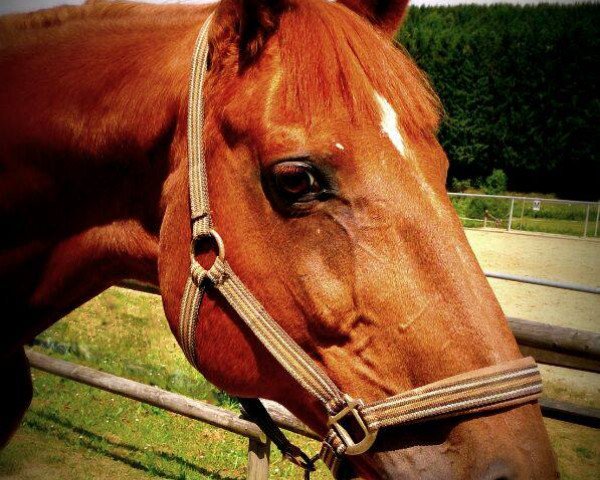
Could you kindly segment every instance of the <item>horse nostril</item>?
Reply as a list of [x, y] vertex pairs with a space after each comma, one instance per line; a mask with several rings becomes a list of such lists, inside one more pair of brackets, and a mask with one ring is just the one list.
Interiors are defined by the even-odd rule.
[[515, 477], [512, 475], [494, 473], [482, 476], [482, 480], [513, 480]]
[[483, 480], [512, 480], [516, 477], [514, 473], [514, 469], [509, 462], [502, 460], [496, 460], [489, 465], [484, 474], [481, 478]]

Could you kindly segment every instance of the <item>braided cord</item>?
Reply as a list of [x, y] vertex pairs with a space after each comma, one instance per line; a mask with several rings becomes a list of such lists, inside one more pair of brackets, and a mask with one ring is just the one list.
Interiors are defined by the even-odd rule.
[[212, 224], [209, 199], [203, 137], [204, 115], [204, 103], [203, 88], [207, 67], [207, 61], [209, 49], [208, 35], [212, 19], [212, 13], [204, 23], [200, 31], [196, 43], [192, 63], [192, 69], [190, 79], [188, 116], [188, 138], [189, 180], [190, 205], [192, 224], [192, 236], [194, 240], [208, 235]]
[[[271, 317], [245, 286], [223, 259], [217, 258], [209, 271], [204, 270], [195, 259], [192, 252], [190, 277], [187, 282], [183, 297], [178, 332], [182, 348], [189, 361], [197, 367], [195, 336], [204, 288], [208, 280], [217, 288], [239, 316], [267, 349], [292, 377], [329, 409], [333, 408], [343, 397], [331, 380], [275, 321]], [[213, 235], [207, 184], [206, 164], [204, 154], [202, 129], [204, 123], [203, 90], [207, 59], [209, 49], [208, 34], [212, 17], [210, 15], [202, 27], [197, 40], [192, 63], [188, 118], [188, 144], [190, 205], [192, 225], [192, 247], [197, 240]]]

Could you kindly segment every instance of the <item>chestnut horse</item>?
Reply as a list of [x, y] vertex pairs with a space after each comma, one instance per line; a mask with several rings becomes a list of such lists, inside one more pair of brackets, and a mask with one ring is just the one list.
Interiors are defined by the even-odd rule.
[[[151, 5], [99, 2], [0, 19], [0, 266], [2, 326], [0, 349], [3, 385], [2, 438], [8, 440], [31, 399], [31, 381], [22, 346], [68, 312], [122, 279], [132, 278], [160, 285], [167, 319], [176, 332], [182, 295], [189, 269], [189, 206], [186, 138], [188, 86], [191, 58], [197, 33], [209, 12], [215, 11], [210, 41], [211, 57], [206, 82], [205, 144], [210, 194], [216, 226], [227, 243], [229, 263], [282, 326], [342, 389], [369, 402], [447, 377], [520, 357], [519, 350], [498, 304], [468, 244], [445, 190], [447, 160], [435, 137], [440, 115], [438, 101], [414, 63], [391, 40], [404, 15], [407, 1], [224, 0], [217, 6]], [[373, 452], [351, 458], [358, 475], [367, 478], [495, 479], [556, 478], [556, 466], [537, 403], [494, 412], [382, 432]], [[269, 398], [282, 403], [320, 434], [327, 430], [320, 407], [279, 365], [214, 292], [202, 304], [202, 320], [195, 334], [200, 371], [217, 386], [236, 396]]]

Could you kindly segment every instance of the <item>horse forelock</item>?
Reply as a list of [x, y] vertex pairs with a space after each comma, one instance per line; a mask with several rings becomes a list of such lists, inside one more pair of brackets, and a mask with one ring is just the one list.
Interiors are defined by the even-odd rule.
[[429, 142], [438, 125], [441, 111], [440, 102], [430, 86], [428, 81], [412, 59], [366, 20], [343, 6], [329, 2], [311, 0], [295, 3], [282, 17], [279, 31], [274, 40], [279, 43], [278, 47], [284, 79], [281, 83], [287, 104], [300, 106], [305, 122], [309, 123], [325, 111], [333, 111], [340, 108], [347, 112], [351, 121], [357, 123], [367, 120], [379, 122], [381, 115], [380, 107], [375, 98], [375, 92], [389, 101], [397, 113], [400, 128], [413, 142], [425, 138]]

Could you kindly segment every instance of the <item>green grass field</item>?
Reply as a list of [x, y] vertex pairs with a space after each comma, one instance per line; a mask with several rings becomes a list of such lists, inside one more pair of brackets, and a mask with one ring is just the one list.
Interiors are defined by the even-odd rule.
[[[546, 218], [533, 218], [525, 217], [514, 219], [512, 228], [515, 230], [555, 234], [568, 235], [580, 237], [583, 236], [584, 228], [584, 221]], [[589, 223], [587, 237], [594, 237], [594, 225]]]
[[[566, 235], [580, 237], [584, 235], [586, 214], [586, 207], [579, 204], [555, 204], [542, 200], [540, 211], [534, 211], [530, 200], [516, 200], [513, 212], [513, 219], [511, 227], [513, 230]], [[483, 220], [486, 209], [493, 218], [488, 220], [487, 226], [493, 228], [507, 229], [510, 209], [510, 199], [459, 197], [451, 197], [451, 201], [462, 220], [464, 226], [470, 228], [480, 228], [484, 226]], [[600, 230], [596, 233], [595, 224], [597, 212], [597, 204], [590, 208], [586, 237], [598, 237]], [[510, 192], [506, 195], [524, 196], [524, 193]], [[535, 198], [545, 198], [537, 194], [527, 194]], [[468, 193], [482, 193], [482, 192], [474, 190]]]
[[[512, 231], [518, 231], [559, 235], [566, 235], [576, 237], [583, 237], [584, 225], [582, 221], [545, 218], [533, 218], [525, 217], [523, 218], [515, 218], [511, 227]], [[461, 220], [464, 227], [469, 228], [484, 228], [484, 223], [478, 219], [463, 218]], [[507, 230], [508, 223], [505, 218], [501, 222], [488, 221], [486, 227]], [[600, 231], [595, 235], [594, 224], [589, 224], [586, 238], [598, 238]]]
[[[232, 479], [245, 478], [247, 443], [245, 438], [156, 408], [48, 374], [34, 370], [34, 400], [15, 439], [0, 455], [0, 478], [73, 480], [107, 478]], [[44, 333], [36, 343], [36, 350], [70, 361], [79, 363], [232, 409], [237, 409], [229, 397], [213, 387], [187, 363], [167, 325], [159, 296], [113, 288], [77, 310]], [[273, 449], [271, 470], [274, 478], [295, 478], [297, 471]], [[311, 451], [317, 451], [317, 443], [301, 438], [297, 439]], [[314, 478], [328, 478], [324, 471]]]
[[[245, 479], [247, 441], [241, 437], [155, 408], [34, 370], [35, 399], [15, 439], [0, 455], [0, 478], [34, 480], [134, 479], [145, 478], [190, 479]], [[209, 384], [188, 365], [167, 327], [159, 297], [113, 288], [74, 312], [43, 334], [35, 348], [45, 353], [157, 386], [229, 408], [236, 408], [228, 398]], [[547, 421], [564, 479], [596, 479], [600, 470], [600, 433], [596, 430], [574, 426], [556, 421]], [[293, 466], [283, 461], [273, 448], [271, 470], [273, 478], [301, 478], [301, 473]], [[317, 443], [303, 439], [297, 439], [310, 451], [316, 451]], [[315, 479], [329, 478], [322, 465]]]

